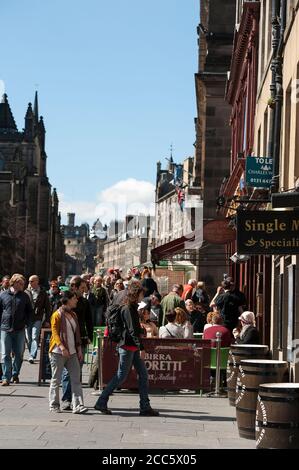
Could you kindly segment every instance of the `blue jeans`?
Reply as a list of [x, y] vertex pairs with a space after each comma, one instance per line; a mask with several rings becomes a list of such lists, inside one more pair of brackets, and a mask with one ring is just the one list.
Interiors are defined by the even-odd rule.
[[110, 396], [116, 388], [124, 382], [133, 365], [138, 375], [138, 383], [140, 399], [140, 409], [143, 410], [150, 408], [150, 401], [148, 395], [148, 375], [147, 370], [143, 361], [140, 357], [140, 352], [139, 350], [135, 352], [119, 348], [119, 359], [118, 370], [101, 394], [97, 401], [96, 405], [103, 407], [106, 407]]
[[41, 319], [36, 321], [30, 322], [26, 329], [26, 337], [28, 345], [28, 348], [30, 356], [34, 359], [36, 359], [37, 355], [39, 341], [39, 337], [42, 323]]
[[[69, 373], [66, 367], [64, 367], [62, 373], [61, 386], [62, 384], [62, 401], [68, 402], [71, 403], [72, 401], [72, 393], [71, 382], [70, 378]], [[81, 381], [82, 370], [83, 364], [85, 362], [80, 362], [80, 383]], [[81, 352], [84, 354], [84, 351]]]
[[[11, 332], [1, 331], [1, 343], [2, 363], [2, 367], [3, 371], [2, 380], [6, 380], [10, 382], [12, 376], [14, 377], [18, 377], [22, 364], [23, 360], [23, 356], [25, 341], [25, 337], [24, 330]], [[12, 361], [11, 355], [12, 351], [14, 353], [14, 357]]]

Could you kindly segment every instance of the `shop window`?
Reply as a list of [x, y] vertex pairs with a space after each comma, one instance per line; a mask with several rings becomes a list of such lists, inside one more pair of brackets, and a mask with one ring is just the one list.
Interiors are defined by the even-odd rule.
[[278, 299], [277, 320], [277, 347], [278, 349], [282, 349], [282, 344], [283, 340], [282, 335], [283, 316], [284, 288], [284, 278], [283, 273], [280, 273], [278, 279]]
[[284, 138], [284, 152], [282, 155], [282, 163], [281, 167], [283, 170], [283, 179], [282, 184], [285, 189], [289, 189], [289, 170], [290, 150], [290, 146], [291, 126], [292, 122], [291, 121], [292, 118], [291, 113], [292, 102], [291, 101], [291, 82], [286, 90], [285, 105], [285, 118], [284, 133], [285, 131]]
[[295, 276], [296, 270], [295, 272], [296, 266], [293, 264], [287, 266], [288, 272], [288, 312], [287, 335], [287, 360], [292, 363], [294, 359], [293, 342], [295, 338], [295, 298], [296, 300], [295, 291], [296, 287]]
[[292, 92], [296, 102], [296, 114], [295, 135], [295, 153], [294, 172], [295, 180], [299, 178], [299, 64], [297, 64], [297, 67], [296, 82], [293, 86], [295, 85], [295, 92], [293, 88]]
[[272, 50], [272, 0], [267, 0], [268, 4], [268, 27], [267, 50], [267, 57], [269, 60], [269, 55], [271, 54]]
[[267, 149], [268, 137], [268, 109], [267, 109], [264, 114], [264, 120], [263, 137], [263, 156], [268, 156], [267, 153], [268, 153]]

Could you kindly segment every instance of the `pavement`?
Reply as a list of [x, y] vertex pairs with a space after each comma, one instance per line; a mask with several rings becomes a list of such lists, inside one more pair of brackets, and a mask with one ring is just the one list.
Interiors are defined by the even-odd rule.
[[113, 412], [112, 416], [102, 415], [93, 408], [97, 398], [95, 391], [86, 385], [89, 371], [86, 365], [83, 371], [83, 387], [85, 404], [89, 409], [86, 415], [74, 415], [70, 411], [57, 414], [50, 413], [48, 403], [49, 381], [38, 386], [38, 361], [31, 365], [25, 358], [21, 371], [19, 384], [0, 388], [0, 449], [7, 449], [255, 449], [255, 441], [239, 438], [235, 415], [235, 408], [230, 406], [227, 398], [210, 398], [186, 391], [182, 392], [154, 393], [150, 395], [152, 407], [160, 411], [160, 417], [140, 417], [138, 408], [139, 400], [138, 394], [123, 390], [115, 392], [110, 398], [109, 407]]

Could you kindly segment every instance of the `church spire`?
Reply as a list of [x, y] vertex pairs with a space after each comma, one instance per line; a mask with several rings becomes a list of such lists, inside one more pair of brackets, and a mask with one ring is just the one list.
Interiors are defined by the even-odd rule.
[[2, 101], [0, 104], [0, 132], [11, 133], [19, 132], [18, 131], [11, 109], [8, 100], [7, 94], [4, 94], [3, 97]]
[[43, 118], [41, 115], [39, 122], [38, 123], [38, 131], [39, 139], [42, 151], [45, 152], [45, 132], [46, 134]]
[[34, 105], [34, 111], [36, 125], [38, 123], [39, 119], [38, 102], [38, 93], [36, 90], [35, 94]]
[[30, 104], [29, 102], [28, 107], [25, 117], [25, 124], [24, 135], [26, 140], [28, 141], [32, 141], [34, 137], [34, 116], [31, 102]]

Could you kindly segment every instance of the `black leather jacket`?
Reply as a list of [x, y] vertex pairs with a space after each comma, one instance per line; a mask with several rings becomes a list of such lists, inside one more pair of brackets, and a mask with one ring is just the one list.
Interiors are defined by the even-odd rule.
[[141, 339], [141, 334], [144, 332], [140, 325], [139, 317], [137, 309], [138, 305], [136, 304], [132, 304], [130, 305], [124, 305], [122, 308], [121, 314], [124, 324], [124, 329], [123, 334], [121, 340], [118, 344], [118, 347], [127, 346], [136, 346], [140, 350], [144, 349]]

